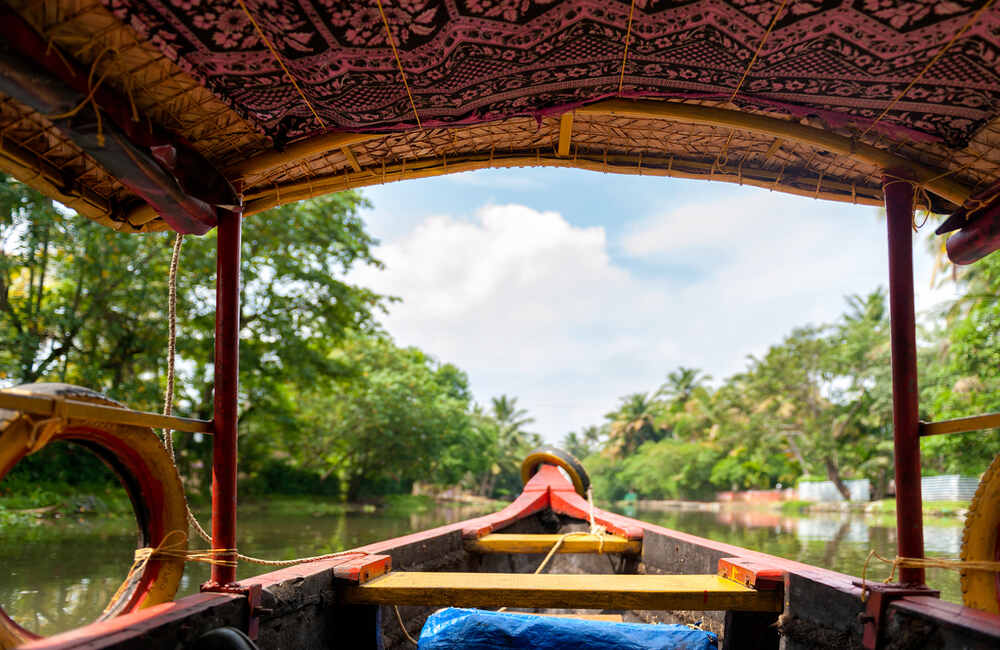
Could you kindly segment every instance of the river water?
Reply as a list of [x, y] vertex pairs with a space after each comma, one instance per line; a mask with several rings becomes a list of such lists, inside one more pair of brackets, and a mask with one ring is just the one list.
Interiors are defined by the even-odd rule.
[[[56, 520], [28, 528], [15, 527], [0, 531], [0, 604], [19, 624], [46, 636], [81, 625], [95, 619], [127, 573], [135, 543], [134, 525], [123, 519], [84, 518], [77, 520]], [[635, 515], [654, 524], [859, 576], [870, 548], [890, 558], [895, 555], [895, 530], [891, 519], [852, 514], [793, 517], [769, 512], [751, 511], [703, 512], [699, 511], [639, 512]], [[312, 510], [289, 513], [287, 508], [270, 512], [265, 505], [240, 514], [240, 548], [266, 558], [285, 558], [333, 552], [482, 514], [484, 510], [466, 506], [440, 506], [420, 514], [390, 514], [375, 512], [325, 514]], [[963, 523], [958, 518], [930, 518], [925, 523], [927, 555], [958, 557]], [[957, 574], [933, 569], [928, 574], [929, 584], [942, 590], [942, 598], [960, 603], [961, 595]], [[209, 574], [206, 565], [188, 564], [179, 595], [194, 593]], [[268, 568], [241, 564], [240, 578], [263, 572]], [[872, 566], [869, 575], [880, 580], [887, 574], [886, 566]]]

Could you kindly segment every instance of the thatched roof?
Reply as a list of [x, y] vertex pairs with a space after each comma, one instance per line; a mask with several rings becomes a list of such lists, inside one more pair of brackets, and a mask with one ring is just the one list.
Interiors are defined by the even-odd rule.
[[[134, 123], [168, 135], [206, 160], [242, 194], [248, 213], [330, 191], [477, 168], [513, 166], [569, 166], [599, 171], [719, 180], [851, 203], [880, 205], [884, 170], [915, 177], [919, 202], [946, 213], [1000, 181], [1000, 11], [990, 2], [762, 2], [722, 0], [683, 3], [648, 0], [410, 0], [266, 2], [262, 0], [106, 0], [17, 0], [9, 5], [63, 59], [85, 73], [92, 90], [120, 99]], [[163, 230], [167, 225], [132, 186], [121, 182], [66, 132], [66, 117], [44, 115], [16, 97], [0, 95], [0, 167], [95, 220], [123, 230]]]

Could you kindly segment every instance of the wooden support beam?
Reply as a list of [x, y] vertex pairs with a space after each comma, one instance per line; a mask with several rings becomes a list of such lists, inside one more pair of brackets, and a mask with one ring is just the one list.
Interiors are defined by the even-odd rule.
[[919, 432], [921, 437], [927, 436], [956, 433], [962, 433], [987, 429], [1000, 428], [1000, 413], [989, 413], [980, 415], [946, 420], [935, 422], [919, 422]]
[[352, 151], [349, 146], [342, 146], [341, 150], [343, 154], [347, 159], [349, 163], [352, 168], [356, 173], [360, 173], [362, 169], [356, 157]]
[[[528, 155], [522, 152], [504, 153], [485, 152], [447, 160], [447, 164], [440, 158], [389, 164], [383, 170], [367, 169], [359, 173], [339, 173], [313, 178], [311, 182], [294, 182], [273, 186], [263, 186], [247, 193], [245, 215], [249, 216], [280, 205], [338, 191], [405, 180], [435, 177], [448, 174], [481, 169], [517, 167], [542, 167], [573, 168], [601, 172], [706, 180], [713, 164], [670, 156], [644, 157], [642, 169], [638, 167], [634, 158], [626, 155], [610, 155], [598, 158], [581, 154], [573, 158], [561, 158], [552, 154]], [[783, 182], [779, 171], [740, 169], [732, 163], [724, 167], [716, 167], [714, 180], [758, 187], [802, 196], [863, 205], [884, 206], [880, 191], [876, 196], [870, 189], [824, 180], [823, 187], [839, 190], [840, 194], [825, 190], [817, 192], [814, 187], [796, 187]]]
[[592, 609], [781, 611], [784, 602], [780, 591], [758, 591], [717, 575], [525, 574], [437, 572], [393, 572], [362, 585], [343, 587], [339, 593], [342, 602], [352, 604], [417, 605], [429, 606], [498, 607]]
[[924, 188], [960, 207], [971, 194], [971, 188], [948, 175], [947, 170], [934, 169], [890, 152], [828, 130], [807, 126], [794, 121], [739, 111], [686, 103], [646, 100], [608, 99], [578, 108], [576, 113], [600, 115], [618, 115], [641, 118], [670, 120], [680, 122], [733, 128], [770, 135], [850, 157], [884, 169], [909, 170]]
[[[466, 540], [465, 545], [467, 551], [481, 553], [509, 553], [542, 554], [548, 553], [563, 535], [557, 534], [511, 534], [493, 533], [477, 539]], [[637, 554], [641, 553], [642, 544], [641, 540], [630, 540], [617, 535], [604, 535], [603, 538], [588, 534], [580, 534], [566, 537], [558, 549], [557, 553], [622, 553]]]
[[328, 152], [374, 139], [385, 138], [384, 134], [334, 133], [291, 144], [282, 151], [271, 151], [238, 163], [227, 168], [226, 172], [234, 178], [244, 178], [265, 173], [280, 166], [298, 163], [311, 158], [317, 154]]
[[573, 112], [569, 112], [562, 115], [560, 119], [560, 126], [558, 148], [558, 156], [565, 157], [569, 156], [572, 134], [573, 120], [574, 116]]
[[108, 406], [49, 396], [35, 395], [14, 389], [0, 392], [0, 408], [47, 417], [57, 416], [102, 422], [170, 429], [180, 431], [212, 434], [213, 430], [211, 421], [163, 415]]
[[[132, 120], [131, 102], [111, 90], [108, 84], [99, 84], [69, 56], [58, 52], [9, 6], [0, 1], [0, 91], [50, 118], [69, 138], [160, 214], [169, 225], [178, 232], [202, 234], [217, 224], [216, 206], [235, 206], [238, 202], [236, 192], [225, 177], [197, 151], [145, 120]], [[141, 212], [145, 206], [133, 206]]]

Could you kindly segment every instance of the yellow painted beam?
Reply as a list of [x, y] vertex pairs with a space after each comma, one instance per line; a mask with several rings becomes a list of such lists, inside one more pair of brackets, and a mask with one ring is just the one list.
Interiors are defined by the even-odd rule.
[[72, 400], [43, 395], [36, 395], [17, 389], [11, 389], [0, 392], [0, 408], [48, 417], [58, 416], [103, 422], [171, 429], [179, 431], [205, 433], [212, 433], [213, 421], [170, 416]]
[[569, 155], [572, 136], [573, 116], [573, 112], [569, 112], [562, 115], [560, 119], [560, 126], [558, 148], [558, 156], [565, 157]]
[[958, 205], [962, 205], [972, 192], [970, 187], [950, 177], [945, 170], [934, 169], [890, 152], [858, 141], [835, 132], [804, 125], [797, 122], [768, 116], [700, 105], [675, 102], [643, 100], [609, 99], [578, 108], [577, 113], [595, 115], [617, 115], [637, 118], [662, 119], [686, 123], [728, 127], [766, 134], [829, 151], [863, 161], [885, 170], [909, 170], [926, 189]]
[[[441, 159], [424, 160], [403, 164], [386, 165], [384, 169], [366, 169], [361, 173], [341, 173], [315, 178], [310, 182], [295, 182], [274, 187], [262, 186], [247, 194], [244, 215], [248, 216], [288, 203], [343, 190], [419, 178], [427, 178], [465, 171], [490, 168], [531, 167], [551, 167], [574, 168], [600, 172], [708, 180], [711, 164], [671, 157], [661, 160], [647, 159], [647, 164], [661, 163], [660, 167], [641, 167], [627, 156], [608, 155], [606, 160], [593, 160], [581, 156], [572, 159], [549, 155], [499, 154], [493, 155], [487, 154], [457, 159], [448, 159], [446, 166]], [[823, 180], [823, 186], [840, 189], [843, 195], [827, 191], [794, 187], [782, 181], [781, 172], [743, 169], [741, 174], [734, 163], [717, 169], [712, 180], [747, 185], [808, 197], [864, 205], [883, 206], [882, 196], [870, 196], [867, 188], [832, 182]]]
[[360, 173], [362, 169], [356, 157], [348, 145], [341, 148], [342, 152], [347, 159], [349, 163], [352, 168], [356, 173]]
[[757, 591], [717, 575], [529, 574], [434, 572], [393, 572], [362, 585], [341, 587], [340, 598], [343, 603], [476, 607], [495, 607], [596, 609], [782, 611], [782, 593], [775, 591]]
[[920, 422], [919, 430], [920, 436], [926, 436], [955, 433], [961, 433], [994, 428], [1000, 428], [1000, 412], [953, 419], [936, 422]]
[[294, 143], [290, 145], [282, 151], [271, 151], [243, 161], [227, 168], [225, 172], [231, 179], [237, 179], [266, 172], [282, 165], [299, 163], [316, 155], [374, 139], [385, 137], [385, 134], [334, 133]]
[[[482, 553], [511, 553], [544, 554], [549, 552], [563, 535], [557, 534], [490, 534], [474, 540], [466, 540], [465, 545], [467, 551]], [[641, 540], [631, 540], [615, 535], [604, 535], [603, 540], [597, 536], [580, 534], [571, 536], [564, 539], [557, 552], [562, 553], [626, 553], [637, 554], [641, 552], [642, 545]]]

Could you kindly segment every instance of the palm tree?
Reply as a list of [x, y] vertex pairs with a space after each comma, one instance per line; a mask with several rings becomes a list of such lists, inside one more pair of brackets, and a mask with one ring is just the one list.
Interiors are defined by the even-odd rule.
[[660, 386], [655, 395], [667, 399], [671, 406], [671, 410], [676, 410], [683, 407], [686, 402], [690, 400], [698, 388], [703, 387], [705, 383], [711, 379], [710, 375], [704, 373], [698, 369], [681, 366], [676, 370], [668, 373], [666, 382]]
[[658, 410], [658, 404], [653, 395], [642, 393], [634, 393], [621, 398], [621, 403], [616, 411], [606, 414], [606, 418], [611, 421], [607, 451], [612, 456], [622, 456], [633, 452], [646, 441], [659, 439], [663, 435], [655, 423], [655, 417]]

